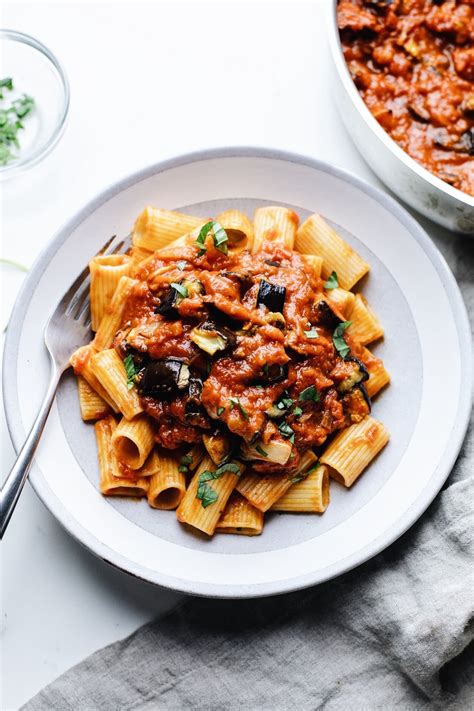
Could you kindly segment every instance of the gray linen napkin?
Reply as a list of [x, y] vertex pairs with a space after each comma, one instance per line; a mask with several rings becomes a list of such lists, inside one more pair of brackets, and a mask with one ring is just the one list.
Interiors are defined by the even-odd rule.
[[[472, 420], [461, 454], [445, 487], [421, 520], [395, 544], [368, 563], [338, 579], [306, 591], [268, 599], [241, 601], [190, 599], [162, 620], [146, 625], [126, 639], [97, 652], [53, 682], [23, 707], [26, 711], [154, 709], [315, 709], [346, 710], [451, 708], [474, 708], [474, 673], [469, 663], [474, 656], [467, 646], [474, 636], [474, 535], [473, 516], [474, 490], [474, 424]], [[457, 278], [470, 314], [474, 318], [474, 241], [445, 232], [437, 240]]]

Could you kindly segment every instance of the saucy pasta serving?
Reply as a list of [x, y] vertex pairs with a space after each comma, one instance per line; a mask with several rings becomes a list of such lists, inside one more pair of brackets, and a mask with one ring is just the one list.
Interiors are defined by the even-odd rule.
[[147, 206], [135, 223], [130, 251], [124, 255], [96, 256], [90, 263], [93, 342], [75, 351], [70, 360], [78, 377], [80, 407], [84, 421], [95, 421], [100, 473], [100, 490], [104, 496], [145, 497], [155, 509], [175, 509], [178, 520], [210, 535], [216, 533], [261, 534], [266, 510], [323, 513], [328, 506], [330, 476], [349, 488], [390, 439], [386, 427], [371, 417], [371, 398], [390, 381], [381, 359], [375, 358], [365, 345], [382, 337], [383, 327], [363, 296], [350, 290], [369, 270], [369, 265], [316, 213], [300, 226], [297, 214], [281, 206], [257, 208], [253, 221], [237, 210], [227, 210], [211, 220]]

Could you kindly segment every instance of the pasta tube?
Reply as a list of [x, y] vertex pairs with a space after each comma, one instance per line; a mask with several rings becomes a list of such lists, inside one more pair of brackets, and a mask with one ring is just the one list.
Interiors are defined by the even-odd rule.
[[368, 416], [360, 422], [350, 426], [338, 434], [333, 440], [321, 457], [321, 463], [328, 465], [331, 476], [349, 488], [368, 465], [389, 441], [389, 433], [383, 424]]
[[313, 214], [299, 228], [296, 235], [295, 248], [303, 254], [314, 254], [319, 255], [323, 258], [322, 273], [323, 278], [327, 279], [333, 270], [337, 271], [339, 285], [347, 291], [369, 271], [369, 266], [337, 233], [319, 214]]
[[154, 508], [167, 510], [176, 509], [185, 494], [186, 486], [185, 475], [179, 469], [178, 463], [175, 458], [159, 453], [155, 450], [150, 456], [143, 470], [143, 475], [150, 474], [149, 485], [147, 496], [149, 505]]
[[204, 223], [204, 219], [160, 208], [146, 207], [136, 220], [132, 239], [134, 247], [139, 247], [153, 252], [167, 246], [174, 240], [192, 231]]
[[105, 400], [95, 391], [83, 377], [79, 375], [77, 379], [79, 399], [81, 415], [83, 421], [94, 421], [110, 415], [112, 410]]
[[180, 522], [189, 524], [209, 535], [213, 535], [217, 524], [231, 494], [235, 487], [244, 468], [240, 462], [230, 462], [216, 468], [209, 456], [202, 461], [192, 479], [184, 497], [177, 510], [177, 517]]
[[291, 486], [296, 478], [317, 461], [316, 456], [310, 449], [301, 456], [301, 460], [296, 470], [290, 473], [285, 471], [279, 474], [275, 474], [263, 475], [257, 472], [250, 472], [241, 478], [237, 484], [236, 489], [242, 495], [254, 506], [258, 509], [263, 512], [267, 511], [276, 501], [280, 499]]
[[353, 292], [340, 288], [336, 288], [331, 290], [327, 290], [325, 293], [326, 298], [331, 305], [335, 306], [344, 317], [348, 318], [352, 310], [354, 304], [355, 296]]
[[125, 417], [130, 420], [143, 411], [137, 392], [135, 387], [128, 389], [127, 376], [123, 362], [115, 349], [107, 349], [92, 356], [90, 360], [90, 366], [94, 375]]
[[250, 504], [247, 500], [238, 493], [234, 491], [231, 496], [224, 511], [221, 516], [215, 529], [217, 533], [223, 533], [245, 535], [250, 536], [262, 534], [263, 526], [263, 513]]
[[352, 308], [348, 316], [351, 324], [347, 329], [346, 333], [359, 341], [360, 344], [364, 345], [380, 338], [384, 335], [384, 331], [378, 318], [368, 304], [367, 300], [360, 294], [356, 294]]
[[382, 360], [374, 356], [368, 349], [364, 347], [362, 353], [359, 357], [366, 367], [369, 373], [369, 379], [364, 383], [369, 397], [373, 397], [381, 389], [390, 382], [390, 376], [385, 368]]
[[154, 445], [154, 433], [150, 419], [145, 415], [139, 415], [128, 421], [124, 416], [115, 430], [112, 439], [114, 450], [119, 460], [131, 469], [136, 470], [141, 468], [144, 464]]
[[87, 382], [90, 386], [116, 413], [120, 410], [113, 399], [99, 381], [96, 376], [91, 365], [91, 359], [96, 352], [92, 345], [90, 345], [80, 347], [72, 355], [69, 362], [73, 368], [76, 375], [81, 375]]
[[91, 327], [93, 331], [97, 331], [106, 310], [113, 296], [121, 277], [129, 274], [132, 264], [132, 258], [126, 255], [113, 254], [106, 256], [96, 256], [89, 263], [91, 281], [90, 290], [90, 302], [92, 323]]
[[309, 474], [303, 477], [301, 481], [295, 483], [287, 490], [285, 494], [272, 505], [271, 510], [290, 512], [312, 512], [323, 513], [326, 509], [329, 503], [329, 475], [328, 468], [324, 465], [318, 463], [309, 469]]
[[299, 219], [295, 212], [287, 208], [278, 206], [270, 206], [257, 209], [254, 216], [254, 237], [252, 249], [252, 253], [256, 253], [261, 250], [264, 241], [269, 241], [281, 243], [290, 249], [293, 249], [295, 240], [296, 230], [298, 226]]
[[214, 464], [218, 464], [224, 460], [230, 453], [230, 443], [229, 438], [222, 434], [215, 434], [211, 435], [203, 434], [202, 440], [205, 447]]
[[108, 305], [100, 322], [93, 344], [96, 350], [103, 350], [111, 347], [115, 336], [122, 322], [125, 307], [129, 296], [133, 288], [138, 282], [124, 275], [118, 283], [110, 304]]
[[303, 254], [305, 260], [311, 268], [317, 278], [321, 276], [323, 261], [322, 257], [316, 255], [308, 254]]
[[122, 472], [113, 450], [112, 443], [112, 437], [116, 424], [113, 417], [109, 416], [95, 423], [94, 427], [97, 441], [100, 479], [100, 489], [102, 494], [106, 496], [123, 496], [142, 497], [146, 495], [148, 487], [148, 482], [146, 478], [142, 477], [129, 477], [121, 476]]
[[225, 229], [228, 239], [228, 249], [233, 252], [251, 248], [254, 236], [254, 229], [251, 220], [243, 213], [237, 210], [230, 209], [217, 215], [216, 220]]

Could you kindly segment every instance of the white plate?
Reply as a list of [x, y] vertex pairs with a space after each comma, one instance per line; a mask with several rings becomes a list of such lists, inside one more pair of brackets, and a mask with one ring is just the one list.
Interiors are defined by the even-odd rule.
[[14, 445], [19, 448], [36, 412], [48, 380], [48, 362], [41, 338], [47, 317], [79, 271], [111, 234], [128, 235], [134, 218], [148, 203], [208, 216], [235, 205], [251, 214], [256, 206], [266, 202], [290, 205], [303, 218], [313, 210], [322, 213], [371, 264], [371, 274], [361, 285], [386, 328], [386, 340], [374, 349], [385, 361], [394, 381], [374, 402], [373, 414], [391, 430], [391, 442], [350, 491], [333, 482], [330, 507], [323, 516], [270, 514], [261, 537], [215, 536], [211, 541], [189, 532], [176, 522], [174, 513], [151, 510], [146, 503], [102, 498], [97, 491], [98, 471], [92, 426], [81, 423], [72, 375], [64, 379], [29, 477], [37, 493], [65, 528], [99, 557], [136, 576], [173, 589], [201, 595], [225, 597], [261, 596], [294, 590], [327, 580], [365, 561], [391, 543], [416, 521], [442, 486], [458, 454], [467, 425], [470, 408], [471, 374], [470, 335], [465, 307], [452, 274], [424, 231], [394, 200], [343, 171], [305, 157], [269, 150], [239, 148], [214, 150], [180, 157], [141, 171], [109, 188], [74, 217], [51, 242], [31, 270], [16, 304], [8, 332], [5, 354], [5, 407]]

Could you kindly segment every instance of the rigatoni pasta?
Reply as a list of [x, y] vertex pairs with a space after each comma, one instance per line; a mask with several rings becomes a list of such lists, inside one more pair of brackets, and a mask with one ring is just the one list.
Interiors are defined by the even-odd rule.
[[362, 421], [347, 428], [336, 436], [321, 457], [321, 462], [329, 467], [331, 476], [348, 487], [352, 485], [362, 472], [389, 441], [389, 434], [384, 425], [367, 415]]
[[217, 523], [216, 532], [223, 533], [252, 536], [261, 534], [263, 527], [264, 517], [262, 512], [250, 504], [245, 498], [235, 491], [231, 495], [223, 512]]
[[209, 457], [205, 457], [193, 477], [182, 501], [177, 510], [177, 517], [180, 522], [188, 524], [209, 535], [213, 535], [221, 514], [224, 510], [228, 500], [238, 481], [239, 477], [244, 469], [243, 463], [237, 462], [226, 462], [217, 468]]
[[123, 362], [115, 349], [106, 349], [92, 355], [90, 362], [90, 368], [102, 387], [106, 392], [108, 396], [116, 405], [125, 418], [131, 420], [138, 414], [143, 411], [137, 392], [134, 389], [128, 388], [127, 375]]
[[276, 206], [257, 208], [254, 218], [255, 231], [252, 249], [252, 253], [256, 253], [261, 250], [262, 245], [266, 241], [282, 244], [291, 249], [293, 249], [299, 219], [295, 212], [287, 208]]
[[112, 445], [112, 438], [116, 423], [113, 417], [110, 416], [95, 423], [95, 430], [98, 452], [100, 480], [100, 489], [103, 494], [107, 496], [117, 496], [144, 497], [148, 489], [148, 482], [146, 478], [132, 475], [124, 468], [116, 457]]
[[197, 227], [205, 222], [203, 219], [193, 216], [173, 211], [147, 206], [136, 220], [132, 238], [134, 247], [148, 250], [153, 252], [169, 245], [172, 241], [193, 230]]
[[112, 439], [114, 449], [118, 458], [127, 465], [130, 469], [140, 469], [144, 464], [154, 445], [154, 436], [152, 424], [147, 416], [141, 415], [137, 415], [133, 419], [129, 420], [123, 417], [114, 432]]
[[327, 467], [318, 462], [311, 466], [304, 476], [295, 481], [283, 495], [272, 505], [271, 509], [284, 512], [310, 512], [323, 513], [327, 508], [329, 504], [329, 472]]
[[84, 421], [95, 421], [103, 418], [112, 413], [112, 408], [108, 404], [89, 384], [82, 376], [78, 375], [77, 379], [78, 385], [79, 405], [80, 403], [81, 416]]
[[369, 266], [337, 233], [320, 215], [314, 214], [305, 221], [299, 228], [297, 232], [295, 245], [296, 249], [304, 254], [319, 254], [323, 259], [322, 274], [324, 278], [328, 278], [333, 270], [337, 272], [339, 284], [343, 289], [351, 289], [369, 270]]
[[108, 256], [100, 255], [96, 256], [89, 262], [90, 276], [91, 280], [90, 289], [90, 302], [92, 326], [92, 331], [97, 331], [104, 315], [111, 301], [121, 277], [129, 275], [132, 265], [132, 259], [130, 256], [118, 254], [106, 255]]
[[156, 509], [171, 510], [177, 508], [185, 494], [186, 490], [186, 478], [180, 467], [176, 458], [161, 452], [154, 450], [150, 456], [142, 471], [142, 476], [150, 476], [147, 496], [149, 505]]
[[205, 534], [261, 535], [268, 512], [323, 514], [329, 504], [330, 478], [350, 487], [390, 439], [385, 426], [371, 417], [371, 398], [391, 380], [383, 363], [364, 346], [383, 336], [382, 324], [362, 295], [350, 291], [370, 267], [319, 215], [312, 215], [299, 227], [299, 217], [287, 207], [269, 205], [257, 208], [253, 220], [237, 209], [227, 209], [210, 220], [149, 206], [137, 217], [129, 253], [91, 259], [91, 305], [95, 338], [70, 356], [77, 378], [82, 419], [95, 422], [101, 489], [102, 495], [144, 497], [152, 508], [173, 511], [178, 521]]

